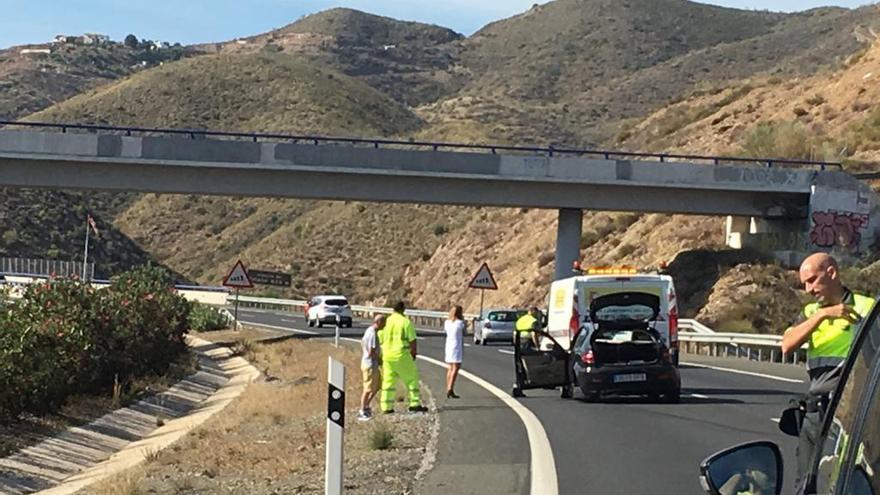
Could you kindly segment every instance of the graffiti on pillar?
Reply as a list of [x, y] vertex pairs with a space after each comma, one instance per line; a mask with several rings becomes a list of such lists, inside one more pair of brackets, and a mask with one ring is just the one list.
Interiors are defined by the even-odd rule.
[[858, 251], [862, 237], [862, 231], [867, 228], [869, 221], [869, 215], [864, 213], [842, 212], [828, 210], [824, 211], [814, 211], [811, 216], [812, 224], [810, 232], [810, 241], [815, 247], [828, 248], [838, 247]]

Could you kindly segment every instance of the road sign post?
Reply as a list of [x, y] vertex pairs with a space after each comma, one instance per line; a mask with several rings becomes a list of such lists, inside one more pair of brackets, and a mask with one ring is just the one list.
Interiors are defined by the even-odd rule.
[[335, 320], [335, 337], [334, 346], [338, 348], [340, 333], [340, 315], [336, 313]]
[[484, 291], [487, 290], [497, 290], [498, 288], [497, 284], [489, 268], [487, 263], [484, 262], [478, 270], [468, 285], [469, 288], [475, 288], [481, 290], [479, 318], [481, 319], [483, 313]]
[[235, 288], [234, 311], [235, 329], [238, 329], [238, 317], [239, 295], [239, 290], [242, 288], [252, 288], [253, 285], [248, 275], [248, 273], [241, 260], [238, 260], [224, 279], [223, 282], [223, 286]]
[[328, 356], [328, 408], [326, 438], [325, 478], [325, 495], [341, 495], [343, 486], [343, 453], [345, 401], [345, 369], [342, 363]]

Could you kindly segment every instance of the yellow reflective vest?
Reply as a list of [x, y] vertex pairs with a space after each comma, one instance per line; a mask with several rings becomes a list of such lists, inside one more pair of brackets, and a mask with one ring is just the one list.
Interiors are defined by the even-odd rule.
[[529, 313], [527, 313], [516, 320], [515, 326], [516, 330], [521, 333], [528, 333], [533, 331], [537, 322], [537, 319]]
[[[824, 319], [812, 334], [808, 342], [807, 363], [809, 370], [823, 367], [836, 366], [845, 360], [849, 351], [859, 323], [851, 323], [844, 318]], [[857, 314], [864, 318], [868, 317], [875, 299], [858, 294], [852, 293], [852, 301], [843, 301], [852, 306]], [[804, 317], [809, 318], [820, 309], [819, 303], [811, 303], [804, 307]]]
[[378, 336], [383, 360], [395, 360], [404, 355], [409, 355], [410, 351], [410, 343], [416, 340], [416, 333], [413, 324], [405, 315], [395, 312], [388, 316], [386, 323], [384, 328], [378, 332]]

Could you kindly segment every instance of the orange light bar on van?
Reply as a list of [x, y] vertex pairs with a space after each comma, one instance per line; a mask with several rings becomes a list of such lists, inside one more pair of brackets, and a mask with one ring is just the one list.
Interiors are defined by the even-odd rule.
[[636, 274], [639, 272], [635, 268], [629, 267], [592, 267], [587, 270], [587, 274], [592, 275], [609, 275], [632, 274]]

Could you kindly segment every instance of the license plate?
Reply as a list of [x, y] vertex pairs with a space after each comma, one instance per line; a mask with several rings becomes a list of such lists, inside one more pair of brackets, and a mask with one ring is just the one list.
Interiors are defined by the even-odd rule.
[[622, 374], [614, 375], [613, 380], [614, 383], [641, 382], [646, 381], [646, 373], [634, 373], [632, 374]]

